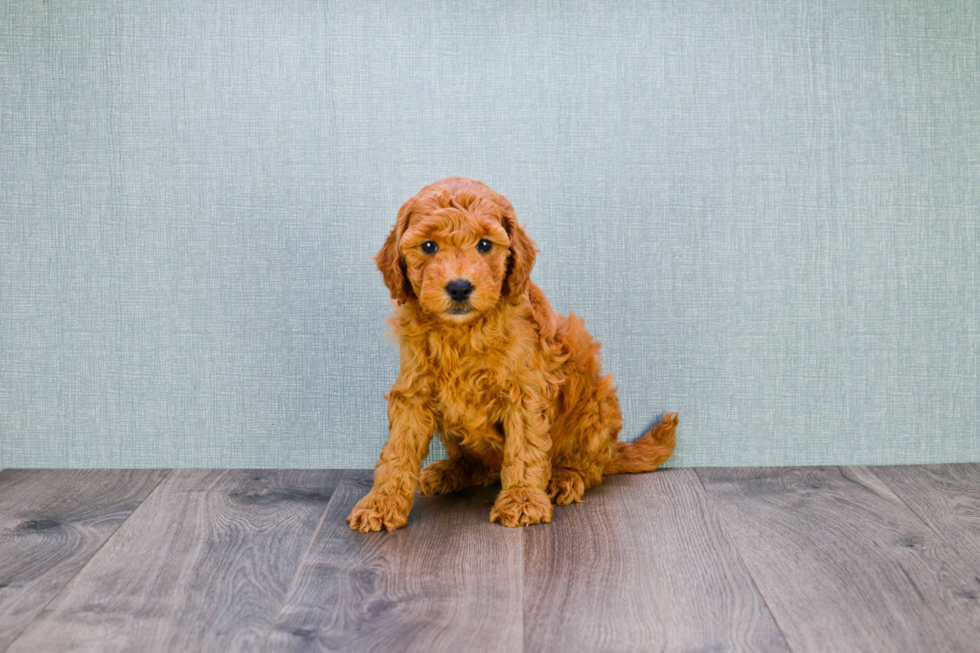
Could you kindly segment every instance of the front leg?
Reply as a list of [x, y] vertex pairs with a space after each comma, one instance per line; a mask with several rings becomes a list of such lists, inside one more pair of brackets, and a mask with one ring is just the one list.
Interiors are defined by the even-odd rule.
[[363, 532], [379, 531], [382, 527], [389, 531], [405, 526], [412, 504], [422, 461], [427, 455], [434, 428], [434, 420], [429, 398], [426, 394], [398, 389], [397, 383], [389, 395], [388, 409], [390, 430], [389, 439], [382, 449], [379, 460], [375, 467], [373, 489], [356, 504], [347, 519], [351, 529]]
[[506, 416], [504, 424], [505, 434], [503, 462], [501, 472], [502, 491], [497, 498], [490, 515], [490, 521], [511, 527], [524, 526], [551, 521], [552, 505], [547, 493], [547, 487], [551, 472], [551, 457], [550, 424], [541, 410], [535, 409], [527, 403], [519, 402]]

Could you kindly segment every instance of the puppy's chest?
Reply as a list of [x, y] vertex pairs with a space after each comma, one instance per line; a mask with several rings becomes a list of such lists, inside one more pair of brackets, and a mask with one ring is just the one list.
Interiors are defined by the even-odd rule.
[[498, 421], [503, 413], [506, 398], [512, 383], [506, 371], [506, 365], [493, 356], [437, 361], [435, 365], [437, 369], [435, 398], [446, 427], [472, 428], [490, 421]]

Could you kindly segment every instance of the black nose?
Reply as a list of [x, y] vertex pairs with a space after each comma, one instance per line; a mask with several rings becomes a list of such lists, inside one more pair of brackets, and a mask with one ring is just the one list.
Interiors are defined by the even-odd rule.
[[459, 302], [465, 301], [470, 295], [473, 289], [473, 285], [468, 280], [458, 279], [448, 282], [445, 287], [445, 290], [452, 300]]

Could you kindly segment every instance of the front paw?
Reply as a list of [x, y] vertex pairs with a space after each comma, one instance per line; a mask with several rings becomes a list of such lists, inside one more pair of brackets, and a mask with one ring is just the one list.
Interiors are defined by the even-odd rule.
[[552, 505], [547, 494], [541, 490], [528, 487], [518, 487], [502, 491], [497, 498], [490, 515], [490, 521], [499, 523], [509, 527], [526, 526], [543, 522], [550, 523], [552, 516]]
[[356, 504], [347, 519], [351, 529], [365, 532], [380, 531], [383, 526], [389, 532], [406, 525], [411, 506], [411, 498], [405, 499], [379, 492], [371, 491]]

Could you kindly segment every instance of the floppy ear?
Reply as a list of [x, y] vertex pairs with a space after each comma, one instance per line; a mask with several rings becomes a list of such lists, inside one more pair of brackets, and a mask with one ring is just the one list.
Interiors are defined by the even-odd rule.
[[525, 291], [531, 270], [535, 262], [537, 249], [534, 242], [528, 237], [523, 228], [517, 221], [513, 207], [508, 201], [502, 211], [503, 225], [510, 241], [510, 255], [508, 262], [507, 274], [503, 284], [502, 295], [511, 301], [516, 303]]
[[416, 297], [406, 272], [405, 265], [401, 258], [398, 244], [407, 227], [411, 215], [415, 208], [415, 197], [403, 204], [399, 210], [396, 222], [382, 247], [374, 258], [378, 268], [382, 273], [384, 281], [390, 292], [392, 298], [398, 304], [402, 304]]

